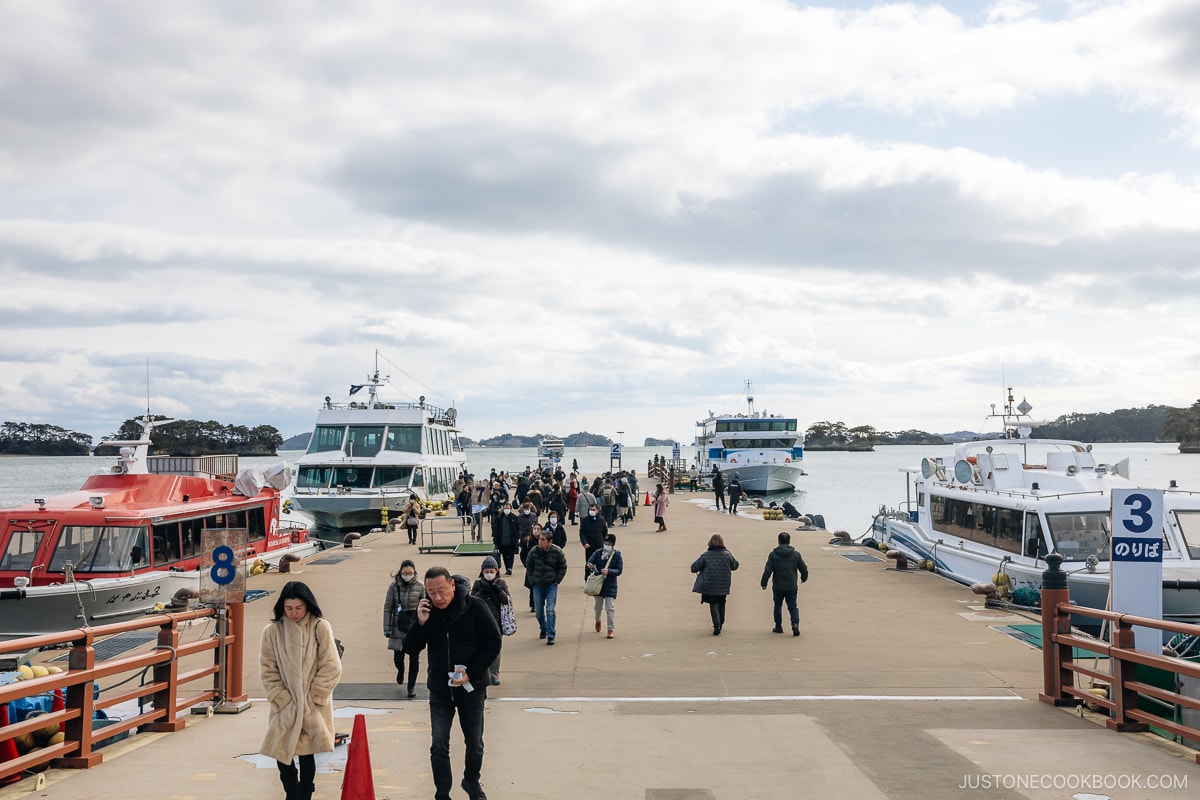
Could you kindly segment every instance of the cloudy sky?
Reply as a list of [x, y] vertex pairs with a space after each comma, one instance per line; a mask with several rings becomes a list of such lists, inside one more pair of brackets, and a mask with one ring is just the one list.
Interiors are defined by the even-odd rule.
[[286, 436], [309, 430], [322, 397], [339, 397], [371, 371], [376, 349], [401, 390], [457, 409], [466, 436], [574, 431], [690, 439], [706, 410], [738, 410], [746, 379], [767, 412], [888, 429], [978, 430], [1007, 382], [1044, 417], [1156, 404], [1190, 406], [1200, 394], [1200, 2], [1098, 1], [905, 3], [676, 0], [588, 3], [563, 0], [159, 3], [152, 1], [0, 3], [0, 416], [103, 435], [147, 407], [159, 414], [276, 427]]

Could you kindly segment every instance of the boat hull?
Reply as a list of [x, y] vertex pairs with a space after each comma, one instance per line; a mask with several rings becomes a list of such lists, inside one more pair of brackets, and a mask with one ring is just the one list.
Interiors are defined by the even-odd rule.
[[750, 494], [770, 494], [796, 491], [800, 478], [804, 473], [800, 467], [793, 464], [729, 464], [722, 467], [727, 481], [735, 472], [744, 491]]
[[349, 494], [296, 494], [291, 497], [293, 507], [302, 511], [312, 520], [308, 535], [325, 542], [341, 542], [347, 533], [364, 532], [383, 527], [383, 506], [387, 506], [390, 520], [399, 518], [413, 493], [406, 489], [403, 495], [382, 496], [378, 494], [367, 495]]

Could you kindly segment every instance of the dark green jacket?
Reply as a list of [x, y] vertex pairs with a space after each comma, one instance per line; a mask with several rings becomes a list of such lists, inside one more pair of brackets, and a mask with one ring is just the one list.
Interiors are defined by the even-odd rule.
[[769, 578], [773, 580], [772, 589], [783, 591], [794, 591], [798, 588], [797, 579], [798, 572], [802, 583], [808, 580], [808, 569], [799, 552], [789, 544], [777, 546], [769, 555], [761, 579], [761, 587], [767, 587]]
[[561, 582], [565, 577], [567, 570], [567, 563], [565, 555], [560, 548], [552, 544], [548, 549], [544, 550], [538, 545], [533, 546], [529, 551], [525, 561], [526, 573], [526, 585], [531, 586], [547, 587]]

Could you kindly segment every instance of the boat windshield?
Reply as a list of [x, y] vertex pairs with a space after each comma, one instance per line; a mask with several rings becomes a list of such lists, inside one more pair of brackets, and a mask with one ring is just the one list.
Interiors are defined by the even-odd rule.
[[329, 486], [332, 471], [332, 467], [322, 466], [304, 466], [299, 469], [297, 480], [297, 488], [325, 488]]
[[147, 563], [146, 532], [145, 527], [99, 526], [69, 526], [64, 527], [51, 557], [49, 572], [63, 572], [67, 561], [72, 562], [75, 572], [104, 572], [123, 571]]
[[31, 568], [45, 531], [28, 528], [13, 528], [9, 536], [8, 545], [0, 561], [0, 570], [14, 570], [27, 571]]
[[1085, 562], [1089, 556], [1094, 556], [1100, 561], [1109, 561], [1109, 532], [1110, 514], [1106, 512], [1089, 512], [1087, 513], [1069, 513], [1047, 514], [1046, 517], [1055, 550], [1068, 562]]
[[1189, 557], [1193, 559], [1200, 559], [1200, 510], [1175, 510], [1174, 514], [1180, 530], [1183, 534]]
[[421, 436], [421, 426], [400, 426], [392, 425], [388, 427], [385, 443], [385, 449], [389, 451], [412, 452], [420, 452]]
[[332, 484], [340, 487], [357, 488], [369, 488], [372, 475], [372, 467], [367, 466], [363, 467], [345, 467], [334, 469]]
[[409, 466], [395, 466], [391, 467], [377, 467], [375, 471], [373, 487], [407, 487], [412, 474], [413, 468]]
[[349, 457], [368, 457], [378, 454], [383, 444], [384, 426], [350, 426], [346, 452]]
[[795, 443], [795, 438], [726, 438], [723, 445], [728, 449], [740, 448], [749, 449], [791, 449]]
[[317, 426], [311, 438], [307, 453], [341, 450], [345, 431], [343, 426]]

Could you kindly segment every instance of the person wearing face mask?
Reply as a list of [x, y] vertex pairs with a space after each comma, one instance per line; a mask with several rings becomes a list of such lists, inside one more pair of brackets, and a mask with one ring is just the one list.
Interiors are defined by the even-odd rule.
[[528, 500], [521, 505], [519, 512], [516, 516], [518, 528], [518, 541], [531, 533], [534, 525], [538, 522], [538, 513], [535, 505]]
[[504, 565], [506, 575], [511, 575], [513, 562], [520, 538], [518, 515], [514, 511], [509, 503], [505, 502], [498, 513], [493, 528], [493, 542], [495, 549], [500, 555]]
[[575, 508], [576, 514], [581, 522], [587, 518], [589, 508], [597, 503], [596, 496], [590, 491], [585, 477], [580, 482], [576, 499]]
[[584, 550], [585, 572], [585, 580], [587, 575], [586, 562], [591, 558], [592, 554], [600, 550], [603, 544], [603, 538], [608, 532], [608, 527], [603, 517], [600, 513], [600, 507], [594, 502], [589, 508], [586, 516], [582, 518], [580, 525], [579, 538]]
[[[405, 684], [404, 654], [403, 646], [405, 638], [415, 620], [419, 602], [425, 595], [424, 584], [416, 579], [416, 566], [412, 560], [405, 559], [387, 590], [384, 608], [384, 634], [388, 640], [388, 648], [393, 651], [393, 660], [397, 671], [396, 682], [401, 685]], [[415, 698], [415, 686], [419, 671], [419, 652], [408, 655], [407, 686], [407, 698]]]
[[526, 582], [532, 588], [535, 611], [540, 630], [539, 638], [546, 639], [547, 646], [555, 645], [556, 627], [556, 609], [557, 589], [566, 575], [567, 562], [562, 550], [554, 545], [546, 532], [538, 526], [534, 528], [538, 538], [538, 543], [529, 553], [526, 560]]
[[[499, 576], [498, 562], [489, 555], [483, 559], [479, 576], [471, 588], [470, 595], [482, 599], [499, 627], [500, 621], [501, 607], [512, 603], [508, 586], [505, 580]], [[492, 685], [500, 685], [500, 667], [501, 655], [497, 654], [489, 669], [489, 677]]]
[[565, 548], [568, 540], [566, 529], [561, 520], [561, 515], [557, 512], [552, 511], [549, 516], [546, 524], [543, 529], [551, 535], [553, 544], [561, 548]]
[[621, 553], [615, 549], [616, 536], [610, 532], [604, 535], [602, 548], [592, 554], [587, 563], [587, 572], [604, 574], [605, 578], [600, 594], [594, 597], [595, 630], [598, 634], [601, 630], [601, 612], [602, 606], [606, 612], [607, 632], [607, 639], [614, 639], [615, 621], [615, 600], [617, 596], [617, 580], [623, 569], [623, 559]]

